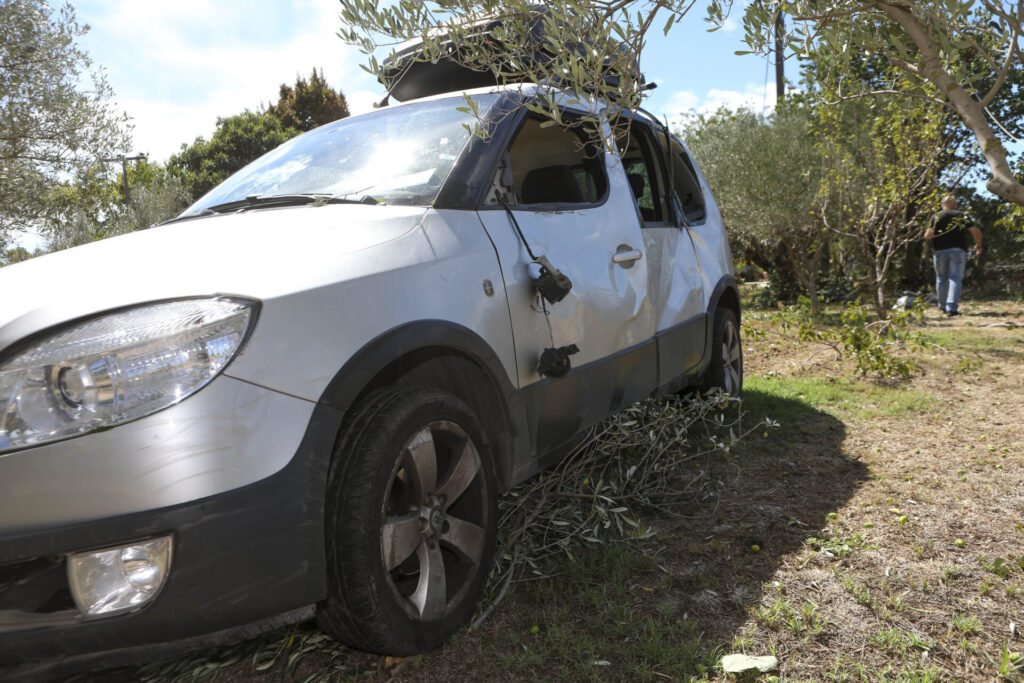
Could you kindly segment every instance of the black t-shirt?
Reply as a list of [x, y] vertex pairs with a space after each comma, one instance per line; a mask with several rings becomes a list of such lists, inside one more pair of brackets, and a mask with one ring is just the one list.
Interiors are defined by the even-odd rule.
[[969, 227], [973, 225], [973, 221], [964, 212], [953, 210], [944, 210], [935, 215], [933, 222], [935, 234], [933, 245], [936, 251], [953, 248], [968, 249], [968, 243]]

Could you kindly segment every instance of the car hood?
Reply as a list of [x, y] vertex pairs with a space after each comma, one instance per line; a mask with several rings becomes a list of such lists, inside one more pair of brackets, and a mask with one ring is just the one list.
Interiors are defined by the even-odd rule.
[[26, 337], [58, 324], [124, 306], [167, 299], [220, 294], [265, 299], [345, 279], [346, 256], [397, 239], [418, 227], [428, 210], [420, 207], [348, 205], [330, 205], [265, 209], [186, 220], [89, 244], [0, 268], [0, 351]]

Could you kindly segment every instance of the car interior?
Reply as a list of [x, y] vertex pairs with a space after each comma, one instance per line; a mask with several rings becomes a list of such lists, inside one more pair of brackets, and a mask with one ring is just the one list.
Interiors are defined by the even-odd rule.
[[542, 126], [545, 120], [531, 117], [524, 122], [507, 154], [514, 205], [554, 204], [596, 204], [605, 196], [607, 180], [601, 159], [599, 143], [588, 138], [583, 125], [559, 126]]

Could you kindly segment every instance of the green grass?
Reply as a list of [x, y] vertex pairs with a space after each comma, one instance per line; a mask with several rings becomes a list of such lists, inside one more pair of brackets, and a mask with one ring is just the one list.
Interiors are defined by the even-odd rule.
[[[633, 546], [609, 544], [597, 549], [577, 553], [574, 561], [564, 557], [545, 569], [548, 579], [517, 584], [508, 598], [517, 605], [516, 627], [500, 634], [505, 642], [500, 671], [514, 671], [520, 676], [570, 680], [607, 679], [632, 680], [658, 680], [664, 675], [681, 681], [712, 671], [720, 653], [704, 644], [694, 623], [671, 602], [671, 592], [665, 590], [667, 579], [652, 561]], [[639, 603], [648, 600], [665, 602], [652, 608], [641, 609]]]
[[[929, 410], [935, 404], [933, 399], [927, 392], [884, 386], [861, 380], [846, 378], [759, 376], [747, 376], [744, 385], [744, 407], [755, 415], [766, 401], [760, 395], [802, 403], [841, 418], [872, 419], [880, 417], [899, 417]], [[798, 414], [770, 416], [784, 423]]]
[[952, 619], [952, 624], [955, 629], [965, 636], [974, 635], [978, 634], [982, 632], [982, 626], [980, 621], [977, 617], [961, 614], [955, 614]]
[[1006, 350], [1007, 344], [1006, 338], [997, 334], [992, 334], [990, 328], [970, 328], [962, 327], [955, 330], [929, 330], [922, 332], [922, 336], [926, 341], [940, 346], [949, 351], [966, 351], [981, 353]]
[[889, 652], [904, 655], [915, 649], [924, 650], [929, 650], [934, 647], [935, 643], [928, 639], [915, 633], [894, 627], [890, 628], [883, 628], [870, 634], [868, 639], [872, 644]]

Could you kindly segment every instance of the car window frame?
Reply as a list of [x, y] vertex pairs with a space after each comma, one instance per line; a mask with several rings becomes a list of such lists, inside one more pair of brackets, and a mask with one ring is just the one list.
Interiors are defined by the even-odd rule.
[[[520, 112], [509, 127], [503, 144], [496, 148], [496, 154], [477, 204], [477, 211], [492, 210], [506, 211], [506, 207], [500, 203], [490, 204], [486, 201], [490, 188], [494, 185], [502, 160], [508, 154], [526, 123], [531, 120], [547, 120], [542, 117], [529, 111], [520, 104]], [[604, 192], [596, 202], [581, 203], [553, 202], [534, 204], [508, 204], [507, 208], [516, 211], [555, 213], [594, 209], [606, 205], [611, 195], [611, 177], [608, 169], [607, 154], [599, 140], [593, 140], [600, 152], [596, 162], [604, 176]], [[559, 107], [560, 115], [563, 121], [579, 121], [585, 115], [568, 107]], [[571, 135], [576, 135], [571, 127], [556, 123], [555, 126]]]
[[[674, 150], [673, 146], [679, 146], [679, 155], [684, 165], [690, 173], [700, 195], [704, 210], [703, 215], [699, 220], [693, 221], [688, 220], [681, 204], [677, 199], [676, 187], [672, 187], [672, 202], [680, 224], [685, 227], [699, 227], [705, 225], [708, 219], [708, 194], [702, 181], [702, 177], [685, 144], [675, 136], [664, 132], [669, 152], [668, 164], [672, 162]], [[673, 172], [673, 181], [675, 176]]]

